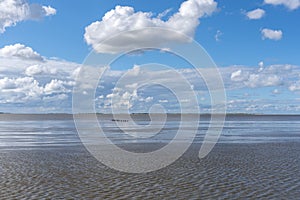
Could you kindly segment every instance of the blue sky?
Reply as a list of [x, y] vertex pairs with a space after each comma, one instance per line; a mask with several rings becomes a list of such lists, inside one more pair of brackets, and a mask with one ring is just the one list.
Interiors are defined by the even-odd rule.
[[[230, 1], [217, 1], [219, 10], [211, 16], [203, 19], [196, 32], [195, 38], [209, 53], [218, 65], [225, 66], [238, 64], [251, 66], [256, 65], [259, 61], [264, 61], [268, 64], [274, 64], [285, 63], [299, 65], [300, 59], [296, 52], [298, 48], [298, 37], [300, 33], [299, 24], [300, 13], [298, 9], [294, 10], [290, 10], [284, 6], [277, 6], [265, 4], [261, 1], [235, 1], [234, 3]], [[147, 1], [143, 0], [137, 1], [100, 1], [92, 0], [87, 3], [83, 1], [75, 1], [71, 3], [67, 1], [28, 1], [28, 2], [51, 6], [57, 10], [57, 14], [48, 18], [42, 19], [38, 21], [25, 21], [17, 24], [17, 26], [7, 29], [5, 33], [1, 35], [0, 44], [5, 45], [17, 43], [21, 43], [30, 46], [44, 56], [49, 57], [58, 57], [69, 61], [82, 62], [91, 49], [85, 42], [83, 36], [84, 32], [84, 28], [93, 22], [101, 19], [106, 12], [112, 9], [117, 5], [133, 6], [136, 11], [152, 12], [157, 15], [167, 9], [171, 8], [175, 13], [183, 1], [152, 1], [151, 4]], [[266, 40], [262, 42], [261, 37], [260, 29], [265, 27], [273, 29], [279, 29], [284, 30], [284, 36], [280, 42], [275, 42]], [[257, 8], [261, 8], [266, 11], [266, 15], [260, 20], [248, 20], [242, 11], [249, 11]], [[222, 33], [219, 42], [216, 42], [214, 36], [219, 29]]]
[[[137, 1], [131, 0], [107, 1], [93, 0], [87, 1], [13, 0], [3, 0], [0, 6], [0, 76], [1, 100], [0, 111], [11, 112], [71, 112], [72, 89], [76, 83], [74, 75], [88, 54], [95, 48], [95, 44], [105, 37], [123, 31], [132, 30], [139, 22], [154, 26], [173, 28], [193, 38], [202, 45], [220, 69], [226, 88], [228, 112], [270, 113], [298, 113], [300, 109], [300, 57], [298, 56], [300, 28], [300, 0], [259, 0], [255, 1], [195, 0], [151, 1], [141, 0]], [[99, 110], [108, 105], [105, 99], [113, 92], [113, 84], [109, 85], [112, 77], [116, 79], [136, 65], [157, 61], [161, 63], [170, 65], [177, 70], [185, 68], [190, 68], [187, 63], [161, 52], [148, 52], [126, 56], [111, 66], [107, 79], [107, 89], [98, 92], [95, 98], [103, 102], [98, 102]], [[153, 91], [145, 96], [131, 95], [136, 101], [151, 105], [160, 100], [158, 96], [165, 92]], [[199, 5], [198, 9], [187, 9], [181, 12], [177, 11], [186, 1], [194, 5]], [[113, 9], [115, 19], [102, 20], [103, 16]], [[202, 108], [209, 108], [207, 94], [197, 91], [204, 95], [198, 100], [205, 99]], [[113, 27], [117, 22], [117, 16], [127, 28]], [[119, 12], [127, 11], [126, 17], [119, 14], [115, 6], [121, 6]], [[182, 21], [188, 22], [187, 27], [182, 29]], [[9, 10], [7, 4], [12, 4], [15, 10]], [[171, 42], [179, 42], [168, 37], [163, 36]], [[98, 25], [91, 28], [93, 23], [98, 21]], [[36, 89], [31, 92], [26, 86]], [[135, 99], [144, 100], [148, 98], [147, 103]], [[98, 53], [108, 53], [106, 49]], [[134, 10], [127, 9], [123, 6], [128, 6]], [[142, 40], [147, 40], [142, 36], [138, 36]], [[166, 14], [159, 18], [160, 13]], [[129, 108], [132, 104], [125, 103]], [[192, 77], [186, 77], [192, 82]], [[15, 15], [16, 10], [21, 11]], [[176, 18], [171, 22], [172, 17]]]

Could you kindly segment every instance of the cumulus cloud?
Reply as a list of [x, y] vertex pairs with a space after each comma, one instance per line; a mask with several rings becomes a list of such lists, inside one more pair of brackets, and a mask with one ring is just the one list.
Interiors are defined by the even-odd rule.
[[37, 52], [33, 51], [33, 49], [22, 44], [21, 44], [17, 43], [19, 44], [9, 45], [8, 45], [0, 49], [0, 57], [2, 57], [9, 58], [14, 57], [22, 59], [31, 60], [43, 61], [43, 57], [39, 54]]
[[262, 9], [258, 8], [258, 9], [253, 10], [246, 13], [246, 15], [249, 19], [254, 20], [260, 19], [265, 15], [265, 11]]
[[[5, 77], [0, 80], [0, 88], [1, 92], [0, 103], [14, 103], [12, 104], [20, 103], [29, 103], [33, 101], [42, 101], [42, 99], [52, 99], [53, 96], [58, 96], [62, 97], [69, 96], [66, 94], [70, 94], [72, 86], [74, 86], [74, 81], [65, 81], [54, 79], [48, 83], [44, 84], [40, 83], [39, 81], [32, 77], [25, 77], [11, 78]], [[63, 98], [66, 99], [68, 98]]]
[[[71, 101], [70, 103], [72, 89], [74, 86], [75, 75], [78, 74], [81, 64], [74, 63], [56, 59], [54, 60], [43, 57], [31, 48], [18, 44], [4, 47], [0, 51], [0, 110], [7, 112], [25, 112], [26, 109], [29, 112], [40, 112], [44, 111], [59, 112], [71, 112]], [[15, 104], [21, 105], [22, 109], [20, 107], [16, 110]]]
[[[182, 81], [175, 77], [182, 75], [188, 82], [190, 87], [196, 94], [199, 99], [200, 108], [202, 112], [210, 112], [210, 98], [204, 81], [194, 69], [176, 69], [172, 74], [168, 69], [160, 71], [153, 70], [139, 66], [133, 66], [132, 69], [120, 71], [109, 69], [100, 81], [95, 94], [95, 105], [99, 112], [111, 111], [112, 107], [119, 108], [128, 108], [135, 112], [144, 111], [152, 105], [161, 104], [169, 112], [178, 111], [178, 102], [190, 109], [191, 113], [196, 108], [190, 107], [189, 96], [186, 92], [189, 90], [187, 87], [183, 87]], [[83, 74], [80, 70], [81, 65], [67, 61], [55, 60], [44, 58], [43, 62], [33, 59], [26, 59], [18, 57], [0, 57], [0, 110], [6, 112], [34, 112], [32, 111], [41, 112], [72, 112], [72, 90], [75, 85], [75, 79], [77, 74]], [[295, 98], [299, 96], [300, 86], [299, 78], [300, 70], [300, 66], [284, 65], [277, 65], [267, 66], [262, 62], [256, 67], [232, 66], [219, 68], [220, 74], [222, 75], [227, 93], [230, 100], [228, 106], [230, 112], [248, 112], [263, 111], [267, 109], [275, 109], [266, 105], [271, 104], [276, 105], [276, 109], [293, 112], [289, 109], [295, 104], [290, 102]], [[148, 85], [138, 88], [138, 82], [154, 83], [152, 81], [178, 89], [177, 95], [185, 97], [181, 99], [177, 99], [170, 91], [163, 87], [156, 85]], [[91, 74], [87, 73], [85, 77], [88, 83], [94, 79], [98, 81], [97, 73]], [[204, 68], [200, 70], [203, 74], [211, 76], [211, 80], [214, 80], [215, 73], [209, 73], [209, 69]], [[127, 76], [120, 85], [116, 85], [121, 77], [125, 75]], [[266, 99], [262, 102], [254, 101], [255, 97], [258, 99]], [[86, 92], [94, 88], [85, 87]], [[290, 96], [286, 96], [288, 89]], [[258, 97], [254, 95], [263, 95]], [[16, 103], [18, 106], [16, 110]]]
[[[213, 0], [187, 0], [181, 4], [178, 12], [177, 12], [165, 21], [161, 19], [162, 14], [155, 16], [149, 12], [136, 12], [133, 7], [121, 6], [117, 6], [113, 9], [105, 14], [101, 21], [94, 22], [85, 28], [85, 32], [84, 37], [87, 43], [93, 47], [97, 51], [101, 53], [117, 53], [126, 50], [130, 50], [133, 48], [138, 48], [145, 45], [160, 45], [166, 42], [186, 42], [182, 36], [177, 34], [166, 34], [162, 31], [155, 31], [147, 30], [139, 32], [139, 34], [129, 33], [112, 41], [111, 40], [105, 41], [108, 38], [121, 32], [136, 30], [148, 27], [156, 27], [160, 28], [171, 29], [187, 35], [193, 37], [196, 27], [200, 24], [199, 19], [204, 16], [210, 15], [217, 9], [217, 3]], [[99, 47], [101, 41], [103, 45]]]
[[25, 70], [25, 74], [28, 76], [45, 75], [53, 74], [51, 75], [53, 75], [57, 74], [58, 70], [58, 69], [53, 67], [49, 67], [38, 65], [33, 65], [29, 67]]
[[3, 103], [23, 103], [28, 101], [37, 100], [43, 92], [43, 89], [40, 87], [38, 82], [34, 79], [30, 77], [26, 77], [12, 78], [5, 77], [5, 78], [0, 79], [0, 85], [1, 93], [0, 102]]
[[294, 10], [300, 7], [300, 0], [264, 0], [264, 3], [274, 5], [283, 5], [290, 9], [290, 10]]
[[66, 88], [66, 86], [73, 86], [75, 85], [74, 81], [68, 81], [70, 82], [55, 79], [54, 80], [50, 80], [52, 81], [44, 86], [46, 87], [44, 89], [45, 94], [49, 94], [62, 93], [66, 93], [71, 92], [71, 90]]
[[282, 82], [281, 78], [277, 75], [273, 75], [257, 74], [252, 74], [248, 77], [250, 78], [244, 83], [248, 86], [252, 88], [263, 87], [273, 86], [277, 86], [282, 84]]
[[277, 40], [281, 40], [283, 35], [283, 32], [280, 30], [274, 30], [265, 28], [261, 30], [262, 38], [263, 39]]
[[50, 6], [44, 6], [37, 4], [30, 4], [25, 0], [1, 0], [0, 3], [0, 33], [1, 33], [5, 32], [6, 28], [12, 26], [14, 26], [19, 22], [27, 20], [37, 20], [42, 18], [46, 16], [54, 15], [56, 14], [56, 10]]
[[[294, 80], [299, 80], [299, 76], [300, 70], [299, 66], [283, 65], [264, 66], [261, 62], [259, 67], [233, 66], [218, 68], [223, 78], [228, 97], [231, 99], [228, 106], [230, 112], [249, 112], [262, 111], [275, 109], [282, 110], [289, 109], [285, 101], [277, 100], [273, 101], [274, 95], [278, 98], [292, 98], [293, 94], [289, 97], [283, 95], [280, 91], [285, 91], [288, 89], [293, 92], [298, 92], [297, 88], [300, 88], [300, 84]], [[114, 79], [105, 76], [102, 82], [108, 83], [95, 95], [99, 97], [95, 102], [98, 108], [102, 111], [106, 110], [107, 112], [111, 111], [111, 107], [132, 109], [135, 112], [137, 108], [143, 112], [149, 105], [160, 104], [164, 106], [169, 111], [173, 111], [177, 109], [178, 103], [172, 94], [167, 94], [168, 92], [162, 88], [156, 87], [137, 88], [137, 84], [132, 84], [137, 82], [141, 79], [151, 82], [151, 80], [162, 80], [167, 83], [169, 83], [174, 87], [180, 88], [181, 93], [177, 94], [182, 96], [187, 97], [178, 80], [174, 81], [174, 76], [167, 71], [161, 71], [158, 73], [146, 70], [138, 66], [134, 66], [132, 69], [124, 71], [122, 73], [112, 70], [107, 74], [115, 74]], [[190, 83], [190, 87], [204, 100], [200, 102], [200, 106], [203, 112], [209, 112], [210, 106], [209, 97], [205, 83], [194, 69], [179, 69], [175, 70], [184, 77]], [[129, 76], [126, 80], [127, 82], [123, 83], [121, 87], [114, 88], [114, 84], [126, 74]], [[180, 101], [190, 106], [188, 99]], [[270, 104], [277, 105], [273, 108], [265, 105]], [[113, 105], [111, 99], [114, 99]], [[206, 68], [199, 71], [207, 70]], [[262, 99], [266, 101], [259, 101]], [[139, 104], [143, 106], [138, 107]], [[169, 102], [166, 104], [163, 102]]]
[[230, 78], [232, 82], [237, 82], [241, 84], [245, 87], [255, 88], [264, 87], [279, 86], [283, 84], [283, 77], [277, 72], [282, 72], [283, 71], [278, 69], [274, 71], [273, 72], [272, 67], [268, 67], [270, 68], [263, 69], [261, 68], [257, 70], [253, 69], [248, 69], [246, 68], [237, 70], [237, 71], [232, 72]]

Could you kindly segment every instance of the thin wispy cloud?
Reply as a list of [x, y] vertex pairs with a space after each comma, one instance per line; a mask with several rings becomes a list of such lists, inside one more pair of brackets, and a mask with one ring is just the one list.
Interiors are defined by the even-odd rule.
[[224, 34], [219, 30], [218, 29], [215, 35], [215, 39], [217, 42], [221, 41], [221, 36]]

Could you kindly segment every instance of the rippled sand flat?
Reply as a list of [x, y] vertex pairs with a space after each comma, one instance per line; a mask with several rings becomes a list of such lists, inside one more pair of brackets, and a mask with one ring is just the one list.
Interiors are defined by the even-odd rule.
[[[130, 198], [141, 199], [241, 199], [249, 198], [274, 199], [296, 199], [300, 197], [300, 143], [263, 143], [261, 144], [218, 144], [208, 156], [201, 160], [197, 157], [200, 144], [194, 144], [183, 157], [170, 166], [161, 170], [145, 174], [130, 174], [118, 172], [107, 168], [92, 157], [82, 146], [63, 148], [49, 148], [34, 150], [1, 150], [0, 155], [0, 199], [19, 199], [23, 198], [34, 199], [49, 198], [82, 199], [90, 198], [103, 199], [126, 199]], [[135, 151], [143, 151], [147, 148], [154, 149], [156, 144], [132, 144], [128, 145], [123, 144], [124, 149]]]

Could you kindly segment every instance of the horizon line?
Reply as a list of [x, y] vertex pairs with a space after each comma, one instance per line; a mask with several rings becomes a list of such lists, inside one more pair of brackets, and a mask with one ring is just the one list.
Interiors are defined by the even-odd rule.
[[300, 116], [300, 114], [294, 113], [231, 113], [233, 112], [227, 113], [151, 113], [143, 112], [123, 113], [79, 113], [35, 113], [16, 113], [0, 112], [0, 115], [6, 115], [4, 114], [11, 115], [89, 115], [93, 114], [100, 115], [123, 115], [127, 114], [134, 115], [139, 115], [144, 114], [142, 115], [154, 114], [158, 114], [177, 115], [227, 115], [239, 115], [258, 116], [285, 116], [283, 115], [292, 116]]

